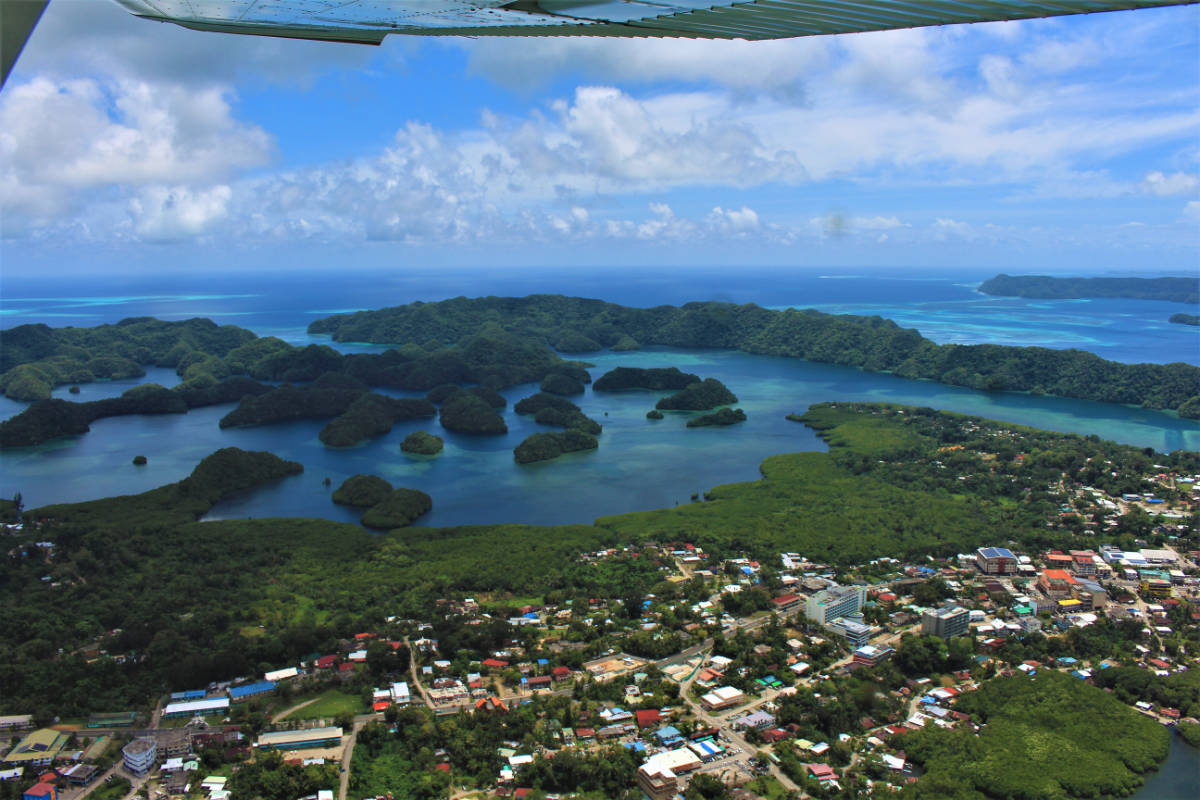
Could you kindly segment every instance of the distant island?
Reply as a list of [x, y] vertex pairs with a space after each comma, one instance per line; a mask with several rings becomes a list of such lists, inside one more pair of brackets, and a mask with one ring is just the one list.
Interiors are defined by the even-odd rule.
[[1175, 324], [1180, 324], [1196, 326], [1200, 326], [1200, 315], [1196, 315], [1184, 313], [1176, 313], [1171, 316], [1168, 321]]
[[1200, 282], [1196, 278], [1178, 277], [1136, 278], [1088, 278], [1039, 276], [1035, 275], [1019, 276], [1000, 274], [980, 285], [979, 292], [990, 295], [1042, 299], [1117, 298], [1128, 299], [1157, 300], [1193, 304], [1200, 303]]
[[[556, 356], [548, 346], [570, 328], [610, 348], [631, 339], [641, 347], [728, 348], [750, 353], [800, 358], [988, 391], [1012, 390], [1178, 411], [1181, 417], [1200, 418], [1200, 367], [1180, 362], [1169, 364], [1130, 364], [1108, 361], [1086, 351], [994, 345], [939, 345], [885, 318], [827, 314], [813, 310], [770, 310], [751, 304], [700, 302], [640, 309], [597, 300], [551, 295], [533, 295], [522, 298], [461, 298], [332, 316], [312, 323], [308, 331], [331, 335], [336, 341], [356, 341], [424, 347], [468, 339], [486, 328], [490, 337], [511, 337], [525, 344], [541, 340], [546, 358]], [[609, 381], [607, 376], [595, 382], [595, 391], [648, 387], [631, 378]], [[657, 387], [677, 390], [687, 385]], [[544, 361], [546, 373], [555, 366]]]

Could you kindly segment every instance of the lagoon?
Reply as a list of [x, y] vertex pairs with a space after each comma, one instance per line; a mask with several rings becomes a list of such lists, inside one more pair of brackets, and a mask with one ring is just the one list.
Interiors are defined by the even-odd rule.
[[[513, 522], [536, 524], [587, 523], [602, 515], [672, 506], [719, 484], [758, 479], [760, 461], [778, 453], [826, 449], [812, 431], [784, 416], [827, 400], [891, 402], [946, 409], [1051, 430], [1089, 434], [1156, 450], [1200, 449], [1200, 425], [1171, 414], [1123, 406], [1007, 392], [990, 393], [793, 359], [723, 350], [684, 350], [658, 348], [628, 353], [601, 353], [590, 356], [594, 378], [616, 366], [671, 366], [723, 381], [736, 395], [749, 420], [731, 427], [686, 429], [687, 412], [668, 412], [662, 421], [648, 421], [644, 415], [665, 392], [587, 392], [573, 401], [604, 426], [599, 449], [532, 465], [516, 465], [511, 450], [530, 433], [547, 429], [511, 412], [516, 401], [537, 391], [533, 384], [506, 389], [508, 435], [478, 437], [447, 432], [434, 419], [400, 423], [388, 434], [354, 448], [333, 451], [317, 440], [323, 421], [223, 430], [217, 424], [233, 405], [196, 409], [185, 415], [113, 417], [95, 422], [90, 433], [0, 454], [1, 496], [22, 492], [27, 507], [139, 492], [185, 477], [201, 458], [224, 446], [267, 451], [305, 464], [305, 473], [216, 506], [209, 519], [284, 516], [357, 521], [357, 513], [331, 503], [332, 490], [353, 473], [374, 473], [397, 485], [424, 490], [434, 498], [434, 511], [420, 520], [427, 526]], [[55, 395], [84, 400], [115, 395], [137, 382], [175, 383], [173, 372], [155, 368], [143, 380], [86, 384], [75, 397], [60, 388]], [[421, 428], [446, 438], [445, 452], [435, 457], [410, 456], [399, 449], [404, 436]], [[24, 405], [3, 399], [0, 415], [16, 414]], [[146, 455], [148, 466], [132, 466], [134, 455]], [[416, 393], [387, 392], [396, 396], [420, 396]]]

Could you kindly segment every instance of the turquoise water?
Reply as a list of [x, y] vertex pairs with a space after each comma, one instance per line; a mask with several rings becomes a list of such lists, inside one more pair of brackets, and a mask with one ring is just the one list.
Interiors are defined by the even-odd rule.
[[[143, 491], [186, 476], [202, 457], [223, 446], [267, 450], [305, 464], [306, 473], [216, 508], [213, 517], [315, 516], [354, 521], [355, 515], [331, 504], [324, 477], [336, 485], [354, 473], [373, 473], [432, 494], [436, 507], [422, 522], [428, 525], [499, 522], [555, 523], [588, 522], [604, 514], [669, 506], [719, 484], [757, 479], [760, 461], [776, 453], [825, 449], [810, 430], [783, 418], [816, 402], [831, 400], [889, 401], [958, 411], [1054, 430], [1090, 434], [1159, 450], [1200, 449], [1200, 426], [1170, 414], [1097, 403], [1005, 393], [990, 394], [833, 366], [726, 351], [655, 351], [591, 356], [594, 377], [616, 366], [673, 366], [723, 380], [740, 398], [749, 420], [731, 428], [686, 429], [680, 413], [652, 423], [643, 417], [660, 395], [647, 393], [587, 394], [573, 400], [605, 426], [598, 451], [570, 455], [548, 463], [517, 466], [511, 451], [527, 434], [546, 429], [510, 412], [513, 402], [536, 391], [532, 384], [508, 390], [507, 436], [469, 437], [446, 432], [434, 421], [401, 423], [390, 434], [346, 451], [330, 451], [317, 440], [322, 421], [224, 431], [216, 425], [232, 406], [198, 409], [186, 415], [111, 418], [97, 421], [87, 435], [0, 454], [0, 497], [22, 492], [28, 507]], [[170, 320], [204, 316], [300, 344], [330, 341], [305, 333], [309, 321], [332, 313], [448, 297], [556, 292], [640, 306], [710, 299], [889, 316], [941, 342], [987, 342], [1079, 347], [1120, 361], [1200, 361], [1197, 328], [1166, 324], [1165, 317], [1188, 306], [1140, 301], [1031, 301], [980, 296], [973, 287], [991, 274], [923, 273], [914, 270], [844, 275], [789, 270], [708, 272], [655, 270], [482, 272], [409, 269], [405, 271], [317, 276], [222, 275], [78, 278], [65, 296], [59, 281], [15, 282], [0, 275], [0, 319], [5, 327], [28, 323], [89, 326], [144, 314]], [[60, 387], [55, 396], [81, 401], [113, 396], [140, 382], [177, 383], [174, 372], [154, 368], [143, 380], [86, 384], [77, 396]], [[445, 453], [433, 458], [408, 457], [398, 447], [405, 435], [422, 427], [446, 438]], [[0, 419], [18, 413], [25, 405], [0, 397]], [[335, 345], [343, 351], [378, 351], [376, 346]], [[134, 455], [147, 455], [147, 467], [131, 466]]]
[[[316, 438], [324, 422], [302, 422], [255, 428], [221, 430], [216, 423], [232, 406], [201, 408], [184, 415], [109, 418], [97, 421], [86, 435], [0, 455], [1, 497], [21, 490], [28, 506], [138, 492], [185, 477], [201, 458], [224, 445], [268, 451], [305, 464], [305, 473], [215, 508], [212, 517], [314, 516], [353, 521], [356, 515], [332, 504], [322, 479], [329, 476], [334, 487], [353, 473], [377, 473], [395, 484], [421, 489], [434, 497], [435, 509], [421, 523], [432, 526], [495, 522], [557, 523], [588, 522], [605, 514], [670, 506], [717, 484], [757, 479], [760, 461], [777, 453], [824, 449], [823, 443], [808, 429], [783, 417], [825, 400], [885, 401], [942, 408], [1054, 430], [1084, 433], [1161, 450], [1200, 449], [1200, 426], [1165, 413], [1114, 405], [1008, 393], [987, 393], [790, 359], [729, 351], [660, 349], [630, 353], [592, 355], [594, 378], [615, 366], [672, 366], [724, 381], [738, 396], [749, 421], [729, 428], [686, 429], [687, 413], [668, 413], [664, 421], [650, 422], [644, 416], [662, 394], [646, 392], [596, 393], [590, 389], [575, 401], [604, 427], [599, 450], [532, 465], [515, 465], [511, 451], [527, 434], [546, 429], [510, 411], [515, 401], [537, 390], [532, 384], [506, 390], [508, 435], [475, 438], [443, 431], [435, 420], [400, 423], [387, 435], [347, 450], [329, 450]], [[446, 438], [446, 451], [434, 458], [412, 457], [398, 447], [407, 433], [424, 428]], [[119, 394], [134, 381], [84, 385], [80, 399]], [[153, 369], [144, 380], [170, 384], [173, 374]], [[16, 413], [23, 405], [6, 400], [0, 403], [0, 414]], [[133, 467], [133, 456], [147, 455], [148, 466]]]

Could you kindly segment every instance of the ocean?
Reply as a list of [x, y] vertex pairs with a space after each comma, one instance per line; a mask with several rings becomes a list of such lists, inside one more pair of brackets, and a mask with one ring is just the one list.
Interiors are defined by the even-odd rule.
[[[389, 434], [351, 449], [331, 451], [316, 439], [323, 421], [221, 431], [217, 423], [230, 406], [197, 409], [185, 415], [104, 418], [82, 436], [0, 453], [0, 497], [21, 492], [28, 506], [139, 492], [186, 476], [202, 457], [223, 446], [267, 450], [305, 464], [306, 473], [217, 506], [211, 517], [314, 516], [355, 522], [356, 514], [331, 503], [325, 477], [335, 486], [353, 473], [375, 473], [397, 485], [421, 489], [434, 497], [434, 511], [420, 521], [430, 526], [499, 522], [550, 524], [589, 522], [601, 515], [670, 506], [718, 484], [756, 479], [762, 458], [782, 452], [825, 449], [809, 429], [783, 418], [824, 400], [886, 401], [942, 408], [1054, 430], [1090, 434], [1160, 450], [1200, 449], [1200, 425], [1168, 413], [1115, 405], [1012, 393], [987, 393], [798, 360], [725, 351], [652, 349], [590, 355], [593, 378], [616, 366], [670, 366], [721, 379], [737, 394], [749, 420], [731, 428], [685, 429], [683, 415], [671, 414], [657, 424], [644, 418], [659, 394], [588, 392], [576, 400], [585, 413], [604, 424], [599, 449], [533, 465], [515, 465], [511, 449], [540, 426], [511, 412], [513, 403], [537, 390], [531, 385], [508, 389], [507, 436], [471, 437], [446, 432], [434, 421], [401, 423]], [[4, 279], [0, 324], [96, 325], [138, 315], [174, 320], [201, 316], [301, 344], [331, 341], [305, 333], [309, 321], [334, 313], [457, 296], [563, 293], [640, 306], [710, 300], [887, 316], [939, 342], [1023, 344], [1082, 348], [1119, 361], [1200, 361], [1196, 328], [1165, 322], [1185, 305], [1144, 301], [1033, 301], [982, 296], [975, 287], [989, 276], [888, 270], [883, 272], [634, 270], [615, 268], [607, 273], [458, 271], [334, 272], [329, 275], [233, 274], [75, 279], [71, 282]], [[172, 385], [178, 380], [170, 370], [154, 369], [143, 379], [86, 384], [76, 397], [59, 388], [55, 396], [81, 400], [117, 395], [138, 382]], [[408, 456], [398, 448], [405, 435], [422, 427], [446, 438], [446, 450], [434, 459]], [[18, 413], [25, 405], [0, 397], [0, 419]], [[377, 351], [378, 345], [338, 345], [341, 350]], [[146, 455], [149, 467], [132, 467], [133, 456]]]

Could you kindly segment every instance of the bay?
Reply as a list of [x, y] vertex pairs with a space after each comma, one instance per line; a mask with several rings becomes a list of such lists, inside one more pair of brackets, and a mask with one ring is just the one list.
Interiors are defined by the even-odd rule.
[[[223, 446], [265, 450], [305, 464], [305, 473], [217, 506], [210, 517], [312, 516], [355, 522], [358, 514], [331, 503], [331, 490], [353, 473], [372, 473], [433, 495], [435, 510], [420, 521], [429, 526], [503, 522], [546, 524], [589, 522], [605, 514], [670, 506], [722, 483], [757, 479], [760, 461], [773, 454], [825, 448], [810, 430], [783, 417], [828, 399], [894, 402], [941, 408], [1053, 430], [1089, 434], [1156, 450], [1200, 449], [1200, 425], [1171, 414], [1115, 405], [1011, 393], [987, 393], [828, 365], [730, 351], [652, 349], [589, 356], [594, 378], [615, 366], [672, 366], [724, 381], [739, 397], [749, 421], [730, 428], [686, 429], [686, 414], [670, 413], [658, 423], [644, 419], [660, 393], [586, 393], [574, 401], [604, 426], [599, 449], [533, 465], [515, 465], [511, 451], [527, 434], [546, 429], [511, 412], [513, 403], [537, 390], [531, 385], [510, 388], [506, 436], [474, 437], [445, 432], [434, 419], [399, 424], [389, 434], [352, 449], [330, 450], [316, 438], [323, 421], [221, 431], [217, 423], [233, 406], [197, 409], [186, 415], [99, 419], [88, 434], [0, 454], [0, 497], [21, 491], [28, 507], [144, 491], [186, 476], [202, 457]], [[336, 312], [454, 296], [554, 291], [640, 306], [711, 299], [893, 316], [940, 341], [1026, 343], [1040, 330], [1044, 341], [1070, 342], [1108, 357], [1146, 361], [1195, 360], [1196, 329], [1157, 322], [1170, 304], [1122, 303], [1120, 314], [1101, 303], [1029, 301], [978, 295], [963, 274], [894, 274], [836, 275], [793, 271], [701, 273], [615, 270], [610, 274], [441, 272], [434, 270], [326, 276], [216, 275], [146, 279], [126, 285], [99, 278], [75, 281], [68, 292], [49, 282], [5, 283], [1, 308], [5, 327], [26, 323], [93, 325], [142, 314], [170, 320], [204, 316], [300, 344], [325, 343], [344, 351], [380, 351], [380, 346], [337, 344], [305, 332], [310, 320]], [[115, 395], [142, 381], [172, 386], [179, 380], [171, 370], [153, 369], [142, 380], [87, 383], [76, 396], [61, 386], [54, 395], [80, 401]], [[437, 457], [411, 457], [398, 449], [405, 435], [421, 428], [446, 438], [446, 450]], [[0, 419], [18, 413], [25, 405], [0, 397]], [[131, 465], [135, 454], [149, 458], [144, 468]]]

